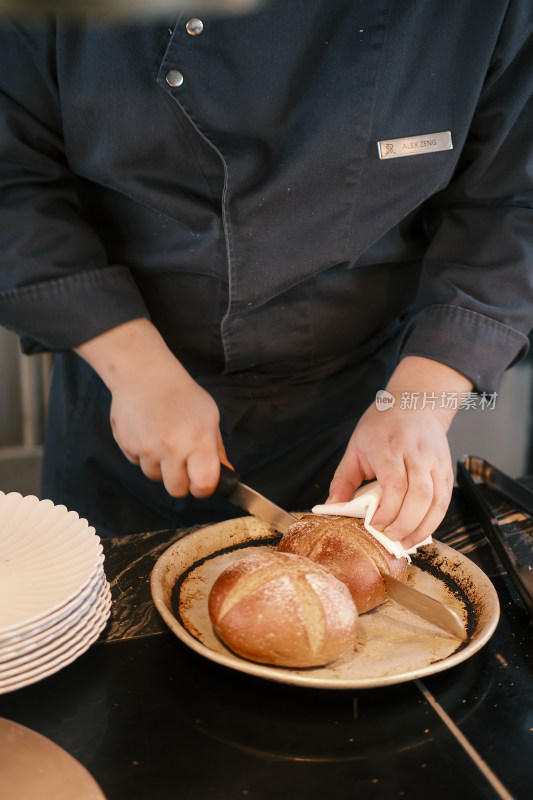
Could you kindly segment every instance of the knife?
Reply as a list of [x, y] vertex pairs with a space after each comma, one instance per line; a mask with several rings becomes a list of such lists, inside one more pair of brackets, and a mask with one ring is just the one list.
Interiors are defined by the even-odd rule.
[[391, 575], [381, 571], [381, 575], [385, 583], [387, 595], [402, 607], [406, 608], [427, 621], [441, 628], [462, 641], [466, 641], [468, 637], [463, 623], [460, 617], [455, 611], [444, 604], [395, 578]]
[[238, 474], [223, 464], [221, 464], [220, 477], [215, 493], [247, 511], [252, 515], [270, 524], [274, 529], [283, 534], [292, 523], [297, 522], [297, 518], [284, 510], [252, 488], [241, 482]]
[[[381, 571], [388, 596], [398, 604], [463, 641], [467, 640], [467, 634], [463, 623], [458, 614], [444, 604], [395, 578], [391, 575]], [[288, 527], [298, 519], [281, 508], [255, 490], [240, 481], [239, 474], [221, 463], [219, 484], [214, 492], [262, 520], [267, 522], [280, 533], [285, 533]]]

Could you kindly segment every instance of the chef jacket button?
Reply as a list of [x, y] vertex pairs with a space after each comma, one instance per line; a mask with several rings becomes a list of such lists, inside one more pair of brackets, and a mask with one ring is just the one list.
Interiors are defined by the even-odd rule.
[[200, 35], [203, 30], [203, 23], [200, 19], [196, 18], [191, 18], [186, 24], [186, 29], [189, 35], [194, 36]]
[[182, 85], [184, 80], [183, 74], [178, 70], [174, 69], [170, 69], [166, 76], [166, 81], [168, 85], [174, 88], [178, 87]]

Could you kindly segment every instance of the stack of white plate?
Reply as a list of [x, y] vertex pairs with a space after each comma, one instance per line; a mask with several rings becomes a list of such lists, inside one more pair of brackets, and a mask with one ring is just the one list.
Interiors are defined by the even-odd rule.
[[102, 544], [92, 527], [75, 512], [36, 497], [0, 492], [0, 694], [24, 687], [56, 672], [72, 662], [89, 648], [103, 630], [110, 614], [111, 592], [103, 568], [104, 559]]

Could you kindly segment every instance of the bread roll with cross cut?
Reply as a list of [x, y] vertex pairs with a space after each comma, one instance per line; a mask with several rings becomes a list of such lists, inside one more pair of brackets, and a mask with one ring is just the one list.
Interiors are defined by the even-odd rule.
[[233, 563], [218, 576], [209, 594], [208, 605], [210, 618], [217, 635], [236, 654], [251, 661], [293, 668], [305, 668], [325, 665], [335, 660], [350, 649], [354, 649], [358, 617], [357, 610], [347, 587], [322, 566], [308, 559], [291, 554], [264, 549], [247, 555]]
[[325, 567], [347, 586], [360, 614], [366, 613], [386, 601], [385, 585], [380, 570], [387, 572], [400, 580], [406, 581], [408, 577], [408, 563], [406, 558], [398, 558], [392, 555], [365, 528], [362, 519], [350, 517], [313, 514], [305, 514], [287, 529], [278, 546], [278, 552], [290, 553], [309, 558]]

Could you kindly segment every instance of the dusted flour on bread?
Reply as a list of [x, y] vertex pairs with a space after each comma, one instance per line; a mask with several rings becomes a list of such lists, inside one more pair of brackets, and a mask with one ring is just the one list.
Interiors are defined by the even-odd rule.
[[233, 652], [252, 661], [287, 667], [313, 667], [330, 663], [354, 647], [358, 616], [355, 605], [347, 587], [320, 565], [304, 558], [275, 551], [262, 550], [251, 554], [237, 561], [221, 573], [213, 585], [209, 597], [209, 614], [216, 633]]
[[388, 572], [400, 580], [406, 580], [408, 575], [407, 559], [394, 557], [370, 534], [366, 531], [362, 520], [355, 518], [339, 516], [325, 516], [314, 514], [307, 514], [289, 527], [278, 546], [278, 551], [302, 556], [308, 558], [325, 567], [348, 587], [359, 613], [366, 613], [386, 601], [385, 585], [380, 571]]

